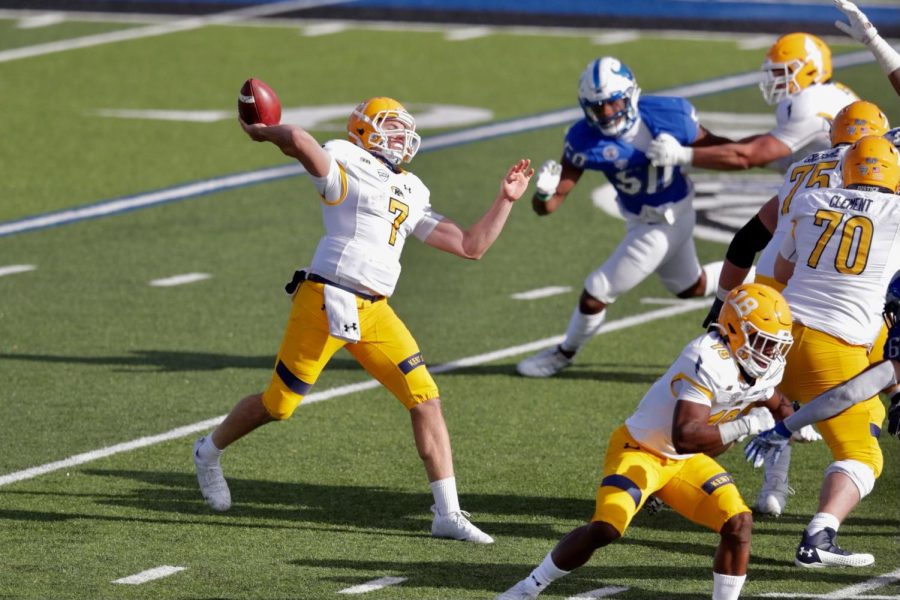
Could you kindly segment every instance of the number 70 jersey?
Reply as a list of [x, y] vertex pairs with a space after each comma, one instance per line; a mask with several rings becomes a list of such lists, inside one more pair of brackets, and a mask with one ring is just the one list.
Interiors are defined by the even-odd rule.
[[321, 196], [325, 234], [319, 242], [311, 266], [313, 272], [338, 283], [352, 287], [358, 291], [377, 295], [390, 296], [393, 292], [401, 271], [400, 258], [407, 236], [412, 234], [422, 240], [428, 237], [443, 217], [432, 210], [429, 202], [430, 192], [417, 176], [404, 170], [395, 171], [370, 153], [345, 140], [330, 140], [323, 148], [333, 158], [329, 173], [323, 178], [312, 178]]
[[835, 336], [853, 345], [867, 345], [872, 343], [880, 329], [885, 290], [892, 276], [900, 266], [900, 196], [886, 193], [838, 188], [807, 190], [797, 194], [791, 203], [788, 217], [793, 226], [791, 235], [786, 236], [780, 251], [781, 255], [795, 262], [795, 269], [783, 293], [790, 306], [794, 319], [806, 326]]

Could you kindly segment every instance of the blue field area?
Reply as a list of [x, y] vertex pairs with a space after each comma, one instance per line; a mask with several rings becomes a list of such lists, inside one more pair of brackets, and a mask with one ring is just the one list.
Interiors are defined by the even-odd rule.
[[[322, 3], [311, 0], [308, 8], [292, 10], [281, 16], [317, 18], [359, 19], [503, 25], [565, 26], [569, 27], [670, 29], [781, 33], [800, 30], [821, 34], [837, 34], [833, 22], [843, 16], [828, 0], [787, 1], [757, 0], [738, 1], [726, 0], [555, 0], [551, 2], [544, 0], [349, 0], [345, 2]], [[43, 0], [40, 4], [55, 9], [202, 14], [252, 5], [277, 4], [278, 0]], [[885, 37], [900, 37], [900, 3], [873, 5], [863, 3], [859, 5]], [[0, 8], [33, 8], [32, 0], [0, 0]]]

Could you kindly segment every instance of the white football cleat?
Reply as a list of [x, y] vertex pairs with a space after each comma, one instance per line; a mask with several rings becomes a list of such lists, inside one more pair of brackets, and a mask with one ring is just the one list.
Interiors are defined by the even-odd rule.
[[794, 489], [789, 486], [786, 478], [767, 477], [762, 488], [759, 493], [756, 502], [753, 507], [754, 512], [775, 517], [780, 517], [786, 507], [787, 497], [795, 494]]
[[873, 555], [866, 553], [851, 553], [837, 546], [835, 529], [825, 528], [815, 534], [809, 535], [804, 531], [803, 538], [796, 551], [795, 560], [795, 565], [804, 568], [843, 567], [864, 567], [872, 565], [875, 561]]
[[494, 542], [493, 538], [483, 532], [468, 520], [469, 513], [462, 511], [454, 512], [443, 515], [439, 514], [435, 506], [430, 507], [434, 515], [431, 531], [433, 537], [440, 538], [446, 538], [482, 544], [490, 544]]
[[520, 581], [512, 587], [503, 593], [495, 597], [495, 600], [532, 600], [536, 598], [546, 586], [542, 586], [535, 581], [533, 577], [530, 576]]
[[786, 506], [788, 496], [796, 494], [794, 490], [788, 485], [788, 473], [791, 460], [791, 445], [784, 447], [781, 453], [777, 456], [775, 461], [772, 460], [772, 453], [767, 453], [764, 458], [765, 470], [763, 484], [753, 508], [756, 513], [777, 517], [783, 513]]
[[559, 346], [556, 346], [546, 349], [534, 355], [519, 362], [517, 366], [517, 372], [521, 375], [528, 377], [544, 378], [553, 376], [560, 371], [569, 366], [573, 363], [573, 359], [568, 357], [563, 354]]
[[209, 506], [214, 510], [220, 512], [227, 511], [231, 506], [231, 498], [230, 491], [218, 459], [213, 462], [202, 461], [199, 455], [199, 449], [206, 439], [202, 437], [195, 442], [193, 454], [197, 477], [201, 493]]

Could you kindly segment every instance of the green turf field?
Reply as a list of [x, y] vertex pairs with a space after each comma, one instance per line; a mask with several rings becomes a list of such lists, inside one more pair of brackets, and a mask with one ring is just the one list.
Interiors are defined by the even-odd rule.
[[[704, 303], [653, 304], [643, 299], [670, 298], [658, 280], [649, 280], [611, 307], [607, 322], [645, 316], [586, 345], [576, 366], [551, 380], [527, 380], [514, 375], [522, 346], [563, 332], [585, 275], [607, 257], [621, 237], [622, 223], [593, 207], [589, 195], [603, 177], [588, 173], [559, 214], [539, 220], [526, 202], [516, 208], [502, 237], [481, 262], [466, 262], [411, 241], [404, 254], [404, 273], [391, 303], [413, 332], [432, 367], [511, 348], [506, 358], [482, 359], [438, 373], [463, 506], [497, 542], [487, 548], [429, 538], [431, 498], [402, 405], [378, 387], [305, 405], [286, 423], [269, 425], [230, 448], [223, 461], [235, 501], [231, 512], [210, 512], [197, 490], [191, 456], [194, 432], [0, 485], [0, 599], [322, 599], [382, 576], [406, 579], [364, 598], [421, 599], [491, 598], [528, 573], [566, 531], [590, 518], [606, 440], [690, 338], [701, 333]], [[370, 95], [389, 94], [423, 110], [437, 104], [489, 109], [494, 123], [574, 107], [578, 74], [590, 59], [612, 53], [629, 63], [645, 93], [757, 69], [766, 48], [740, 49], [735, 42], [659, 37], [598, 47], [591, 36], [503, 32], [463, 41], [448, 40], [443, 31], [400, 32], [366, 27], [310, 38], [298, 24], [275, 27], [220, 26], [0, 62], [7, 130], [0, 148], [0, 223], [288, 163], [274, 148], [249, 142], [232, 118], [208, 122], [101, 117], [97, 110], [233, 111], [239, 86], [249, 75], [264, 79], [278, 91], [286, 108], [352, 104]], [[67, 458], [187, 427], [225, 414], [240, 397], [266, 386], [289, 306], [281, 285], [311, 257], [322, 230], [315, 191], [304, 177], [290, 177], [102, 218], [0, 237], [0, 266], [31, 265], [34, 269], [0, 277], [0, 420], [3, 424], [0, 479]], [[876, 566], [853, 571], [801, 571], [792, 566], [794, 547], [816, 504], [821, 474], [831, 457], [822, 443], [796, 447], [792, 472], [793, 496], [782, 519], [757, 519], [745, 597], [900, 598], [900, 515], [898, 441], [884, 437], [885, 469], [877, 487], [840, 529], [843, 546], [876, 555]], [[599, 552], [586, 567], [557, 583], [542, 597], [564, 599], [609, 586], [629, 588], [610, 597], [625, 600], [709, 598], [716, 537], [667, 510], [657, 516], [639, 515], [624, 540]], [[518, 157], [558, 158], [565, 126], [561, 125], [421, 153], [411, 167], [431, 188], [434, 208], [467, 226], [486, 210], [507, 167]], [[24, 31], [0, 19], [0, 51], [138, 25], [74, 23]], [[836, 77], [881, 106], [899, 124], [898, 101], [876, 65], [837, 70]], [[768, 113], [757, 89], [748, 88], [695, 99], [700, 111]], [[313, 389], [318, 393], [369, 380], [348, 354], [340, 352]], [[734, 451], [720, 457], [750, 502], [762, 478]], [[170, 576], [134, 586], [113, 581], [166, 564], [184, 569]], [[209, 273], [210, 279], [177, 287], [150, 287], [149, 281], [187, 273]], [[514, 293], [555, 285], [573, 288], [567, 293], [532, 301], [512, 300]], [[699, 240], [701, 262], [721, 259], [725, 246]], [[341, 118], [313, 130], [321, 140], [340, 135]], [[421, 130], [425, 138], [459, 128], [433, 126]], [[850, 43], [833, 46], [835, 54], [860, 51]]]

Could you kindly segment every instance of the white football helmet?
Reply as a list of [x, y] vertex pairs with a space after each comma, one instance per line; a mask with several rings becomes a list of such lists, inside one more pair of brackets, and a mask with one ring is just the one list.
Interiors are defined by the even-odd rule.
[[[601, 57], [588, 64], [581, 76], [579, 84], [579, 102], [589, 123], [598, 128], [604, 135], [611, 136], [621, 135], [634, 125], [639, 118], [638, 101], [641, 91], [630, 69], [616, 58], [610, 57]], [[625, 107], [611, 116], [604, 115], [603, 104], [621, 99], [625, 100]]]

